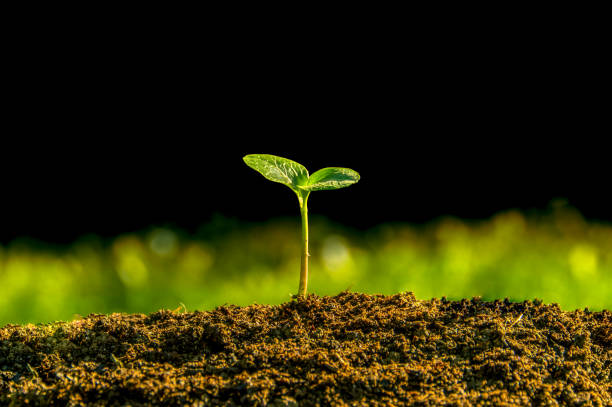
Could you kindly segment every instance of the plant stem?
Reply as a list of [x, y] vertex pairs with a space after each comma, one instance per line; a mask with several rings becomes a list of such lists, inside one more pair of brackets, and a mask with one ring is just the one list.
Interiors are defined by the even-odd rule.
[[298, 293], [298, 297], [305, 297], [306, 295], [308, 280], [308, 259], [309, 255], [308, 250], [308, 225], [307, 204], [307, 200], [309, 193], [307, 193], [303, 196], [299, 197], [301, 218], [302, 222], [302, 243], [301, 266], [299, 285]]

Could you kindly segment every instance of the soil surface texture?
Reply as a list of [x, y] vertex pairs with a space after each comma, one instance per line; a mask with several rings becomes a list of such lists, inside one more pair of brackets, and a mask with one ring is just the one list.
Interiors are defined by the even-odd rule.
[[34, 325], [8, 325], [0, 329], [0, 405], [138, 406], [147, 405], [190, 406], [222, 405], [229, 406], [465, 406], [476, 405], [513, 406], [608, 406], [612, 405], [612, 313], [608, 310], [591, 313], [588, 309], [564, 312], [556, 304], [546, 305], [537, 300], [525, 302], [433, 299], [421, 302], [411, 292], [388, 296], [344, 292], [334, 297], [310, 296], [279, 305], [223, 306], [204, 312], [159, 311], [149, 315], [137, 314], [90, 315], [76, 321]]

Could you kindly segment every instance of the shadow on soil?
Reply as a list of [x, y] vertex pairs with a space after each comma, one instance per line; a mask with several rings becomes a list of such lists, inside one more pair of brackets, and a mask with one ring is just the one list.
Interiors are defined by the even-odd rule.
[[612, 334], [612, 312], [563, 311], [555, 304], [547, 306], [536, 300], [524, 302], [434, 299], [420, 302], [412, 293], [381, 296], [344, 292], [334, 297], [311, 296], [279, 305], [223, 306], [208, 312], [181, 313], [163, 310], [149, 315], [135, 314], [90, 315], [80, 320], [42, 325], [8, 325], [0, 329], [0, 405], [194, 405], [310, 406], [319, 405], [463, 405], [467, 404], [504, 405], [611, 405]]

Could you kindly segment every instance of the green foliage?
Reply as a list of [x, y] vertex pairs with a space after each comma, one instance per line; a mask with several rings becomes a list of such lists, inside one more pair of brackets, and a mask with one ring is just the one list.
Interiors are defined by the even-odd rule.
[[259, 172], [267, 179], [276, 182], [284, 184], [298, 194], [300, 193], [300, 187], [308, 182], [309, 175], [307, 169], [300, 164], [291, 160], [273, 155], [263, 154], [252, 154], [244, 157], [243, 159], [248, 166]]
[[306, 168], [302, 165], [294, 161], [284, 158], [272, 155], [264, 154], [252, 154], [244, 157], [243, 159], [248, 166], [259, 172], [267, 179], [276, 182], [284, 184], [290, 188], [300, 196], [304, 196], [307, 192], [319, 190], [332, 190], [346, 187], [359, 181], [360, 177], [358, 173], [352, 169], [336, 167], [330, 167], [319, 170], [310, 176]]
[[359, 181], [360, 177], [358, 173], [352, 169], [336, 167], [329, 167], [317, 171], [310, 176], [306, 185], [302, 185], [301, 188], [308, 191], [325, 190], [332, 190], [346, 187]]
[[[588, 307], [592, 310], [612, 309], [612, 224], [585, 221], [577, 211], [566, 208], [549, 214], [535, 213], [531, 216], [515, 211], [500, 213], [489, 219], [474, 222], [447, 217], [422, 225], [394, 223], [381, 225], [369, 230], [355, 231], [316, 217], [312, 218], [312, 268], [317, 271], [310, 275], [310, 288], [319, 295], [334, 295], [345, 289], [358, 292], [391, 294], [410, 290], [420, 299], [445, 296], [451, 300], [479, 296], [486, 300], [509, 298], [514, 301], [539, 298], [547, 303], [556, 302], [565, 310]], [[70, 320], [77, 314], [124, 312], [150, 313], [161, 308], [175, 309], [183, 302], [189, 311], [209, 309], [225, 303], [244, 305], [259, 303], [277, 304], [288, 300], [295, 289], [295, 270], [299, 265], [300, 237], [296, 235], [297, 220], [278, 219], [260, 223], [238, 223], [232, 219], [216, 218], [193, 235], [170, 229], [152, 229], [104, 240], [90, 235], [63, 247], [53, 247], [18, 240], [0, 248], [0, 324]]]
[[357, 182], [360, 177], [358, 173], [352, 169], [336, 167], [330, 167], [322, 169], [309, 176], [306, 168], [300, 164], [289, 159], [267, 154], [251, 154], [243, 158], [246, 164], [260, 173], [266, 178], [272, 181], [281, 183], [291, 188], [298, 196], [302, 221], [302, 248], [298, 296], [306, 295], [308, 276], [308, 227], [307, 200], [311, 191], [324, 190], [331, 190], [346, 187]]

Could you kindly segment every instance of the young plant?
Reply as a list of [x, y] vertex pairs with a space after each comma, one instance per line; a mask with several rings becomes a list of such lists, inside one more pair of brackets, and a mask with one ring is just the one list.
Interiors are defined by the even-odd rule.
[[311, 191], [340, 189], [355, 183], [360, 179], [360, 175], [352, 169], [336, 167], [323, 168], [310, 175], [304, 166], [289, 159], [267, 154], [250, 154], [243, 158], [247, 165], [260, 173], [269, 180], [286, 185], [296, 193], [299, 201], [302, 225], [302, 242], [301, 267], [298, 293], [298, 297], [304, 297], [307, 291], [308, 269], [308, 224], [307, 201]]

